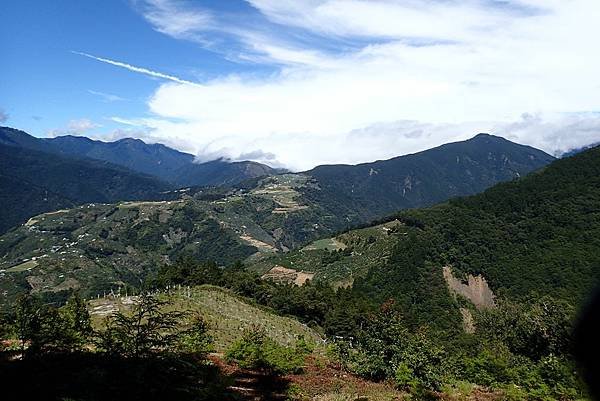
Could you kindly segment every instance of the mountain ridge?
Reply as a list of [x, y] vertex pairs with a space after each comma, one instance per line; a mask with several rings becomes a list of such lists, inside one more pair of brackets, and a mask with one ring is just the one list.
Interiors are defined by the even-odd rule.
[[356, 165], [331, 165], [319, 166], [304, 173], [314, 178], [320, 188], [304, 191], [304, 195], [312, 201], [324, 204], [329, 212], [351, 221], [362, 223], [371, 219], [379, 218], [398, 209], [427, 206], [457, 196], [462, 196], [477, 193], [499, 182], [513, 179], [538, 169], [555, 160], [553, 156], [529, 146], [514, 143], [504, 138], [485, 134], [480, 134], [468, 140], [450, 143], [423, 151], [390, 159]]
[[82, 203], [97, 202], [105, 203], [119, 200], [158, 199], [162, 197], [161, 193], [169, 189], [167, 184], [155, 178], [130, 171], [122, 167], [95, 160], [73, 159], [54, 154], [26, 148], [7, 145], [1, 143], [0, 148], [0, 184], [3, 200], [3, 207], [0, 213], [0, 232], [4, 232], [18, 223], [22, 223], [35, 214], [75, 206]]
[[231, 185], [250, 178], [279, 173], [281, 169], [276, 169], [261, 163], [250, 161], [229, 162], [221, 159], [201, 163], [195, 162], [195, 156], [169, 147], [159, 143], [149, 144], [140, 139], [134, 138], [124, 138], [114, 141], [101, 141], [82, 136], [67, 135], [50, 138], [36, 138], [21, 130], [8, 127], [0, 127], [0, 143], [12, 146], [18, 146], [34, 150], [57, 154], [67, 157], [82, 158], [105, 161], [122, 167], [138, 173], [155, 176], [156, 178], [169, 183], [174, 187], [196, 186]]
[[[157, 202], [122, 202], [110, 205], [90, 205], [67, 210], [59, 214], [48, 214], [34, 217], [30, 225], [19, 227], [1, 238], [0, 268], [11, 269], [11, 276], [31, 276], [36, 289], [46, 291], [36, 283], [40, 280], [51, 288], [70, 288], [74, 285], [86, 287], [101, 285], [94, 277], [103, 276], [101, 282], [130, 283], [132, 277], [148, 274], [162, 263], [169, 263], [184, 255], [191, 255], [200, 260], [214, 260], [225, 265], [237, 259], [255, 262], [276, 253], [283, 253], [302, 246], [320, 237], [331, 235], [352, 225], [366, 224], [372, 216], [380, 218], [407, 206], [397, 200], [404, 198], [381, 199], [380, 192], [361, 191], [354, 199], [351, 192], [332, 193], [323, 180], [303, 173], [289, 173], [254, 179], [232, 187], [192, 188], [170, 199]], [[455, 164], [457, 155], [464, 156], [464, 146], [476, 148], [479, 152], [469, 162], [470, 174], [465, 173], [461, 168], [445, 182], [446, 188], [458, 186], [465, 176], [471, 176], [476, 185], [465, 187], [457, 194], [471, 194], [478, 188], [485, 188], [502, 180], [507, 180], [545, 165], [552, 158], [544, 153], [503, 140], [481, 137], [385, 162], [392, 164], [392, 173], [404, 179], [407, 169], [395, 169], [398, 159], [403, 164], [408, 157], [411, 169], [423, 170], [427, 168], [434, 173], [422, 177], [415, 187], [424, 186], [419, 193], [427, 195], [413, 200], [410, 205], [426, 206], [438, 199], [447, 200], [454, 192], [427, 193], [448, 160]], [[28, 260], [48, 255], [41, 264], [30, 272], [19, 272]], [[62, 247], [66, 244], [75, 244], [65, 256], [50, 251], [52, 247]], [[369, 167], [350, 167], [361, 180], [368, 176]], [[89, 265], [88, 272], [70, 272], [73, 265]], [[376, 185], [389, 188], [389, 179], [387, 184], [375, 181]], [[521, 159], [530, 161], [533, 156], [534, 163], [518, 163]], [[454, 151], [440, 158], [448, 147]], [[30, 286], [22, 282], [18, 287], [22, 290]], [[44, 247], [31, 246], [43, 240]], [[333, 176], [337, 180], [341, 176], [335, 170]], [[351, 186], [346, 176], [342, 184]], [[346, 214], [356, 208], [358, 212], [353, 215]], [[507, 148], [496, 147], [498, 141]], [[498, 166], [506, 169], [497, 173]], [[132, 266], [146, 266], [142, 270]], [[63, 279], [57, 276], [62, 270]]]

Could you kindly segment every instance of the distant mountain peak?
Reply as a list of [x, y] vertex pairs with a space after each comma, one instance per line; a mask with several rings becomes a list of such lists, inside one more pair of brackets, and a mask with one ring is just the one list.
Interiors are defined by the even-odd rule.
[[137, 144], [144, 145], [150, 145], [152, 144], [148, 144], [142, 140], [137, 138], [127, 137], [125, 138], [123, 138], [119, 139], [113, 143]]
[[472, 138], [469, 140], [489, 140], [504, 141], [508, 141], [506, 138], [499, 136], [487, 133], [479, 133]]

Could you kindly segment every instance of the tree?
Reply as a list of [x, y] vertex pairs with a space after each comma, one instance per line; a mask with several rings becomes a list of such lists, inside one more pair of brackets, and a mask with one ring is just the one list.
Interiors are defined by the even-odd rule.
[[18, 299], [17, 304], [14, 323], [14, 331], [20, 343], [22, 352], [32, 355], [53, 351], [72, 351], [80, 348], [87, 342], [92, 331], [89, 315], [84, 301], [77, 295], [70, 298], [65, 307], [58, 309], [50, 305], [44, 304], [38, 299], [30, 295], [24, 295]]
[[64, 307], [59, 310], [62, 318], [63, 334], [66, 341], [64, 345], [72, 350], [78, 349], [84, 346], [90, 338], [93, 332], [89, 313], [85, 301], [77, 293], [69, 299]]
[[38, 300], [28, 294], [18, 297], [16, 304], [14, 327], [17, 338], [20, 343], [21, 351], [24, 355], [27, 346], [36, 342], [42, 327], [42, 321], [40, 311], [41, 306]]
[[500, 301], [498, 308], [480, 311], [477, 321], [477, 332], [489, 340], [503, 342], [513, 353], [526, 356], [531, 359], [538, 360], [549, 355], [568, 355], [572, 344], [571, 335], [573, 318], [575, 313], [573, 307], [565, 301], [553, 299], [547, 295], [537, 300], [518, 304], [506, 300]]
[[193, 315], [192, 321], [189, 327], [181, 332], [178, 346], [179, 350], [199, 356], [205, 356], [205, 354], [213, 350], [213, 338], [208, 332], [209, 328], [208, 324], [200, 314]]
[[164, 310], [168, 303], [148, 293], [143, 293], [139, 298], [131, 314], [119, 312], [106, 319], [106, 329], [99, 334], [97, 343], [100, 348], [109, 353], [130, 357], [140, 357], [156, 351], [162, 351], [169, 350], [174, 348], [181, 334], [178, 330], [178, 324], [185, 314], [181, 312], [168, 311]]
[[268, 336], [262, 328], [255, 326], [244, 332], [243, 337], [237, 341], [227, 350], [226, 355], [227, 360], [237, 363], [241, 368], [263, 370], [272, 373], [297, 373], [302, 370], [306, 353], [310, 351], [304, 346], [293, 348], [281, 346]]

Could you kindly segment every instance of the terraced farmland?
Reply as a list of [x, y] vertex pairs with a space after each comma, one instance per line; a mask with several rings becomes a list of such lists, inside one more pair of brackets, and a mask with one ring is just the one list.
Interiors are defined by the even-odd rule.
[[352, 284], [354, 277], [366, 274], [369, 268], [378, 266], [386, 261], [391, 248], [390, 246], [397, 237], [405, 234], [405, 227], [398, 220], [387, 223], [362, 229], [352, 230], [335, 237], [317, 240], [301, 249], [284, 254], [280, 254], [257, 262], [251, 265], [251, 269], [264, 274], [266, 278], [287, 282], [294, 282], [296, 277], [281, 269], [281, 274], [272, 273], [274, 268], [292, 269], [296, 272], [311, 273], [314, 280], [321, 280], [339, 286], [347, 286]]

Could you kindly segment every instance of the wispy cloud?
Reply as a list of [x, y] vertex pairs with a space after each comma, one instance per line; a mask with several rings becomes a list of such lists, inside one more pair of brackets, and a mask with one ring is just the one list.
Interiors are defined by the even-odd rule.
[[209, 10], [205, 9], [184, 7], [183, 3], [178, 3], [168, 0], [143, 0], [135, 3], [137, 8], [143, 16], [157, 31], [178, 39], [186, 39], [201, 42], [205, 42], [205, 40], [200, 33], [216, 28], [214, 16]]
[[149, 76], [163, 79], [171, 81], [182, 84], [193, 85], [198, 85], [197, 83], [180, 78], [172, 75], [166, 74], [159, 72], [150, 70], [146, 68], [136, 66], [122, 62], [109, 59], [92, 55], [87, 53], [76, 51], [72, 51], [73, 54], [81, 55], [82, 56], [119, 67], [124, 68], [130, 71], [140, 73]]
[[93, 90], [88, 90], [87, 92], [93, 95], [100, 97], [103, 101], [108, 102], [122, 101], [127, 100], [117, 95], [102, 92]]
[[101, 127], [101, 125], [95, 123], [89, 119], [85, 118], [80, 119], [75, 119], [69, 121], [66, 128], [62, 128], [51, 130], [48, 134], [53, 137], [60, 136], [69, 135], [80, 136], [86, 134], [93, 129]]
[[9, 114], [4, 111], [4, 110], [0, 108], [0, 123], [3, 123], [8, 120], [9, 116]]

